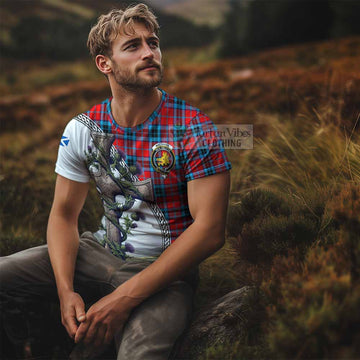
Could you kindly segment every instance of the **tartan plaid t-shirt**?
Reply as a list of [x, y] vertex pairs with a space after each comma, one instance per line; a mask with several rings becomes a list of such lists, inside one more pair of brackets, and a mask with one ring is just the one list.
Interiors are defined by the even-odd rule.
[[93, 177], [104, 207], [104, 213], [99, 230], [94, 235], [100, 244], [119, 257], [158, 257], [193, 221], [189, 211], [187, 197], [187, 181], [230, 170], [231, 166], [223, 149], [215, 126], [209, 118], [198, 109], [162, 90], [162, 98], [159, 105], [146, 121], [132, 128], [121, 127], [115, 121], [111, 112], [111, 98], [106, 100], [72, 119], [66, 127], [61, 138], [55, 172], [67, 178], [79, 182], [87, 182]]

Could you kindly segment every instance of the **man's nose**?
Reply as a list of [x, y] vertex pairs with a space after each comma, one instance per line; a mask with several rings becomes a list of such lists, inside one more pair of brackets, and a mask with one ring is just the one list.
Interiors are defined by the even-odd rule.
[[142, 55], [142, 59], [153, 58], [154, 56], [153, 50], [150, 47], [147, 43], [144, 43], [143, 48]]

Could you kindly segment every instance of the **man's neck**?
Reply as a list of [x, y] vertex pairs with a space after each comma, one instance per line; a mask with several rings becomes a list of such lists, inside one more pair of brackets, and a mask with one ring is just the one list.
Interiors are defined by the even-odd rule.
[[134, 127], [144, 122], [153, 112], [158, 106], [161, 100], [161, 91], [156, 88], [146, 89], [139, 89], [132, 91], [130, 91], [121, 87], [116, 89], [116, 91], [112, 91], [113, 95], [113, 98], [111, 102], [111, 109], [113, 117], [117, 124], [123, 127]]

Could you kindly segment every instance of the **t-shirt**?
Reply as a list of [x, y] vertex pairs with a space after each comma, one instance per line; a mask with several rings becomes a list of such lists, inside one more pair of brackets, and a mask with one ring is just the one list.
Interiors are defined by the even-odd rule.
[[91, 178], [95, 181], [96, 187], [104, 207], [104, 213], [99, 230], [93, 234], [98, 242], [114, 254], [124, 259], [128, 257], [158, 257], [193, 221], [189, 210], [187, 198], [187, 182], [195, 179], [230, 170], [231, 166], [223, 148], [219, 147], [219, 143], [215, 126], [209, 118], [198, 109], [160, 89], [162, 97], [158, 106], [146, 121], [134, 127], [121, 127], [115, 121], [111, 112], [111, 97], [72, 119], [67, 125], [61, 138], [55, 172], [67, 178], [79, 182], [88, 182]]

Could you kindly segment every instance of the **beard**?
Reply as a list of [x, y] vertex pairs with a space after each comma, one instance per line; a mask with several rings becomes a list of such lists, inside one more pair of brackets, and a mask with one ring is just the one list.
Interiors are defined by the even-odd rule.
[[[113, 73], [115, 81], [121, 86], [129, 90], [150, 89], [156, 87], [161, 83], [163, 75], [163, 71], [161, 63], [154, 63], [145, 65], [141, 68], [136, 68], [134, 72], [128, 69], [121, 69], [114, 63]], [[148, 71], [152, 74], [147, 74], [142, 77], [140, 73], [144, 66], [152, 66], [156, 67], [156, 70]]]

